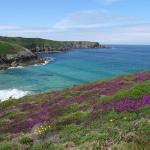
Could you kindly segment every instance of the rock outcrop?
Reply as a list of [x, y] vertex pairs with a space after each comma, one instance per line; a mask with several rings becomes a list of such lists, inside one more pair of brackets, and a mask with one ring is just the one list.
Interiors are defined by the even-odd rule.
[[36, 54], [32, 53], [30, 50], [26, 49], [22, 50], [24, 51], [19, 51], [18, 53], [12, 54], [0, 54], [0, 70], [2, 69], [6, 69], [10, 67], [25, 66], [35, 64], [43, 63], [45, 60], [44, 58], [40, 57]]
[[75, 42], [64, 42], [64, 44], [67, 49], [78, 48], [99, 48], [100, 46], [101, 45], [97, 42], [83, 42], [85, 41], [81, 42], [76, 41], [78, 42], [73, 41]]

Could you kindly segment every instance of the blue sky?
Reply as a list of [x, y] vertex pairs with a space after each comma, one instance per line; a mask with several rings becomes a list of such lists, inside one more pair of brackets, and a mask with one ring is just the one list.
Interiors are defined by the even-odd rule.
[[84, 40], [97, 41], [102, 43], [115, 44], [150, 44], [150, 9], [149, 11], [150, 1], [148, 0], [0, 0], [0, 35], [5, 36], [13, 36], [34, 37], [38, 37], [51, 39], [58, 40]]

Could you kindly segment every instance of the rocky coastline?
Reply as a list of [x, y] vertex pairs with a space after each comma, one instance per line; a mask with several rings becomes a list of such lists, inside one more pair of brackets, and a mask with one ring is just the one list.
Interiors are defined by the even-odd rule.
[[53, 52], [51, 53], [56, 52], [62, 52], [67, 51], [73, 49], [77, 49], [81, 48], [85, 49], [92, 48], [108, 48], [111, 46], [103, 45], [102, 45], [97, 42], [93, 42], [81, 41], [69, 41], [67, 42], [60, 42], [61, 46], [57, 47], [51, 47], [51, 45], [44, 44], [42, 45], [37, 44], [33, 44], [30, 49], [33, 52], [40, 52], [44, 51]]
[[[69, 50], [73, 49], [86, 48], [84, 49], [91, 48], [106, 48], [110, 47], [106, 45], [101, 45], [97, 42], [79, 41], [55, 41], [42, 39], [32, 38], [33, 39], [27, 38], [19, 38], [4, 37], [0, 37], [0, 61], [0, 70], [7, 69], [11, 67], [24, 66], [26, 66], [36, 64], [41, 64], [45, 62], [48, 58], [44, 58], [39, 55], [39, 53], [44, 51], [52, 53], [59, 52], [69, 51]], [[9, 52], [8, 49], [5, 49], [3, 48], [7, 46], [5, 45], [9, 46]]]
[[36, 64], [40, 64], [45, 62], [47, 58], [40, 57], [40, 56], [36, 54], [31, 52], [30, 50], [26, 49], [26, 50], [18, 52], [19, 53], [13, 54], [1, 54], [0, 57], [0, 70], [2, 70], [7, 69], [11, 67], [26, 66]]

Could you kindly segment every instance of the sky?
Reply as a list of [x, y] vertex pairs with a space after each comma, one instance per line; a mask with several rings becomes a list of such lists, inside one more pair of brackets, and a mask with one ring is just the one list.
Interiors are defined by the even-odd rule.
[[30, 37], [34, 37], [65, 41], [65, 40], [84, 41], [97, 41], [104, 44], [150, 44], [150, 8], [150, 0], [0, 0], [0, 36], [9, 36]]

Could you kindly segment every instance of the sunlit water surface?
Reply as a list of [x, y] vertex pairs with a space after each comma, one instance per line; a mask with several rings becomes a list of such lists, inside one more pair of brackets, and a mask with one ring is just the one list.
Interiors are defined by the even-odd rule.
[[113, 46], [112, 48], [104, 49], [74, 49], [74, 50], [62, 53], [58, 53], [50, 54], [47, 53], [41, 54], [47, 57], [51, 57], [55, 60], [45, 65], [35, 65], [22, 68], [22, 67], [0, 71], [0, 99], [3, 100], [8, 98], [11, 96], [18, 98], [28, 94], [34, 94], [44, 92], [52, 91], [62, 89], [66, 87], [70, 87], [74, 85], [90, 82], [97, 80], [108, 79], [106, 78], [117, 76], [125, 73], [129, 73], [142, 71], [150, 69], [150, 46]]

